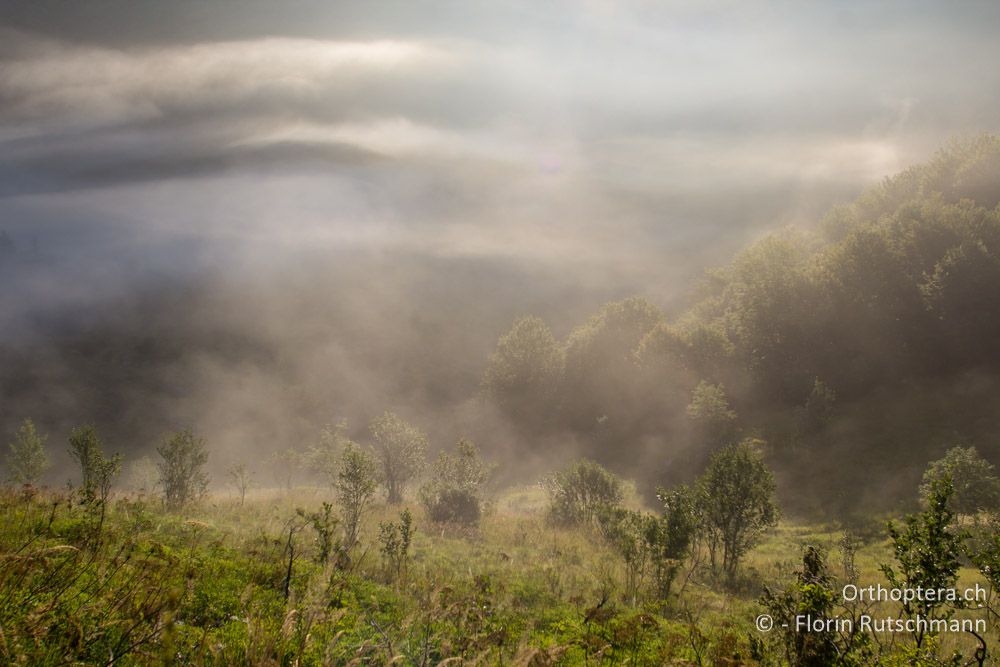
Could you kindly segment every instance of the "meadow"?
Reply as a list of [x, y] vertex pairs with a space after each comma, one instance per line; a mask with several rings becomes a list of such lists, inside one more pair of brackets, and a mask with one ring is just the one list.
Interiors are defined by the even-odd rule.
[[[244, 501], [229, 491], [213, 493], [177, 512], [166, 512], [159, 498], [138, 494], [114, 494], [100, 511], [81, 503], [72, 492], [8, 488], [0, 497], [0, 659], [5, 664], [384, 665], [482, 664], [487, 665], [723, 665], [786, 664], [779, 630], [764, 634], [754, 628], [763, 589], [781, 590], [793, 580], [806, 546], [816, 546], [826, 555], [830, 573], [837, 581], [886, 582], [879, 565], [893, 560], [892, 548], [881, 521], [873, 519], [860, 526], [845, 526], [783, 520], [749, 553], [736, 578], [726, 579], [711, 571], [702, 548], [694, 544], [666, 600], [651, 593], [644, 579], [631, 584], [622, 558], [593, 527], [558, 528], [546, 520], [546, 493], [537, 485], [506, 490], [491, 500], [477, 528], [430, 522], [421, 504], [407, 496], [399, 507], [376, 502], [364, 522], [359, 540], [350, 553], [332, 557], [322, 535], [334, 496], [329, 488], [251, 489]], [[974, 664], [977, 640], [969, 635], [941, 634], [935, 653], [946, 657], [958, 650], [963, 661], [914, 662], [898, 651], [898, 664]], [[885, 657], [907, 644], [905, 637], [877, 637]], [[412, 513], [412, 534], [404, 547], [398, 538], [403, 508]], [[960, 582], [980, 581], [978, 570], [964, 563]], [[628, 491], [623, 504], [637, 508], [642, 506], [634, 491]], [[986, 641], [997, 644], [996, 618]], [[899, 611], [890, 603], [878, 605], [891, 615]], [[983, 617], [983, 609], [959, 612]]]

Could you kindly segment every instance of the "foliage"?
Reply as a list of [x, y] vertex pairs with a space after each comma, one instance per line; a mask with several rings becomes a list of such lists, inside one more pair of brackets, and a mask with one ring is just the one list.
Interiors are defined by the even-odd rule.
[[521, 317], [514, 322], [510, 331], [500, 337], [483, 376], [482, 385], [485, 392], [509, 416], [519, 423], [539, 427], [552, 417], [552, 402], [558, 392], [564, 365], [563, 351], [544, 321], [537, 317]]
[[189, 428], [167, 437], [156, 449], [162, 460], [158, 463], [159, 483], [162, 488], [166, 505], [169, 510], [178, 510], [186, 504], [201, 497], [206, 491], [208, 484], [208, 477], [204, 470], [208, 457], [207, 445], [203, 439], [195, 437]]
[[603, 536], [622, 559], [625, 573], [624, 596], [634, 605], [647, 580], [652, 584], [651, 592], [654, 599], [662, 601], [669, 597], [673, 582], [693, 543], [698, 526], [694, 500], [689, 489], [682, 487], [668, 491], [661, 489], [658, 494], [663, 506], [663, 516], [656, 516], [612, 506], [604, 506], [597, 512], [597, 521]]
[[245, 502], [246, 494], [253, 483], [254, 474], [245, 463], [237, 463], [230, 466], [227, 473], [230, 483], [239, 495], [241, 507]]
[[[784, 637], [778, 625], [767, 640], [751, 628], [756, 606], [752, 598], [717, 587], [711, 574], [693, 566], [687, 573], [695, 585], [672, 590], [667, 605], [657, 592], [656, 549], [687, 559], [679, 549], [684, 539], [648, 539], [650, 527], [662, 524], [687, 495], [681, 488], [666, 493], [662, 517], [617, 508], [642, 566], [629, 573], [621, 549], [585, 528], [549, 531], [540, 515], [502, 510], [490, 515], [473, 539], [413, 531], [413, 518], [377, 504], [359, 539], [373, 545], [374, 558], [343, 559], [334, 507], [328, 502], [312, 512], [294, 509], [299, 498], [314, 498], [314, 489], [264, 498], [248, 497], [245, 508], [229, 503], [197, 505], [188, 520], [130, 497], [109, 504], [105, 540], [97, 544], [86, 538], [89, 509], [43, 489], [0, 490], [0, 663], [41, 665], [72, 664], [114, 664], [297, 664], [306, 667], [333, 664], [427, 664], [703, 665], [786, 664]], [[773, 557], [792, 548], [804, 531], [823, 541], [836, 537], [818, 525], [785, 526], [751, 557], [772, 578], [785, 578], [791, 567]], [[808, 559], [788, 590], [802, 610], [823, 610], [823, 591], [837, 590], [819, 560]], [[861, 639], [853, 651], [858, 660], [821, 664], [908, 664], [911, 647], [891, 641]], [[861, 581], [872, 581], [883, 544], [873, 544], [857, 557]], [[847, 635], [800, 637], [817, 654], [830, 638], [845, 656]], [[941, 637], [941, 650], [971, 652], [970, 641]]]
[[803, 425], [806, 432], [813, 433], [820, 431], [831, 422], [836, 402], [836, 392], [820, 379], [815, 377], [812, 389], [803, 408]]
[[389, 522], [380, 522], [379, 538], [380, 552], [387, 569], [395, 579], [399, 579], [403, 574], [409, 558], [409, 551], [415, 529], [412, 522], [412, 515], [409, 509], [405, 509], [399, 514], [399, 523]]
[[[957, 583], [965, 533], [954, 529], [953, 522], [954, 515], [949, 505], [954, 489], [948, 476], [932, 481], [927, 496], [927, 508], [921, 513], [908, 517], [902, 529], [890, 523], [888, 529], [897, 565], [883, 564], [881, 569], [892, 587], [907, 590], [936, 590], [952, 588]], [[936, 618], [950, 618], [962, 603], [916, 596], [917, 599], [902, 601], [902, 612], [909, 618], [921, 618], [929, 620]], [[922, 626], [917, 626], [912, 633], [917, 650], [922, 647], [927, 636]]]
[[48, 437], [38, 433], [32, 420], [25, 418], [17, 432], [14, 439], [8, 444], [8, 450], [5, 462], [8, 478], [18, 484], [37, 484], [41, 476], [49, 466], [49, 461], [45, 449], [45, 442]]
[[704, 441], [713, 446], [728, 444], [735, 434], [736, 412], [731, 409], [724, 388], [721, 384], [715, 385], [702, 381], [697, 386], [692, 394], [691, 402], [686, 409], [687, 416], [703, 434]]
[[595, 520], [599, 512], [607, 508], [617, 506], [622, 502], [623, 496], [622, 483], [618, 478], [596, 462], [582, 459], [547, 479], [545, 484], [549, 497], [548, 518], [554, 523], [567, 526], [589, 524]]
[[[784, 650], [784, 656], [788, 664], [806, 667], [825, 667], [829, 665], [857, 665], [872, 664], [871, 638], [858, 630], [857, 624], [852, 622], [850, 629], [841, 630], [830, 621], [838, 618], [837, 599], [839, 595], [835, 578], [829, 573], [823, 553], [813, 545], [804, 550], [802, 569], [796, 572], [794, 582], [783, 591], [775, 591], [767, 586], [759, 602], [769, 613]], [[799, 620], [815, 623], [808, 630], [799, 626]]]
[[385, 487], [388, 499], [391, 504], [399, 504], [402, 500], [402, 495], [406, 484], [424, 468], [427, 445], [427, 436], [415, 426], [409, 424], [393, 413], [387, 412], [370, 422], [370, 430], [374, 440], [376, 455], [381, 467], [381, 481]]
[[80, 509], [59, 496], [50, 503], [23, 503], [8, 496], [0, 497], [0, 519], [5, 527], [0, 536], [0, 633], [0, 662], [7, 664], [53, 665], [60, 664], [108, 664], [110, 660], [124, 662], [154, 648], [169, 629], [171, 613], [177, 609], [183, 587], [178, 558], [157, 543], [140, 539], [133, 533], [115, 531], [116, 539], [101, 545], [94, 543], [74, 543], [74, 527], [86, 519], [79, 515]]
[[645, 538], [648, 517], [642, 513], [615, 506], [603, 506], [597, 512], [597, 522], [604, 538], [621, 557], [624, 567], [624, 599], [632, 605], [636, 604], [638, 595], [645, 579], [649, 555]]
[[114, 478], [121, 472], [121, 455], [115, 454], [111, 459], [106, 458], [102, 450], [102, 445], [95, 428], [91, 425], [72, 429], [69, 439], [70, 453], [78, 462], [81, 472], [81, 491], [85, 504], [98, 504], [103, 507], [109, 495]]
[[[889, 467], [903, 476], [912, 474], [901, 461], [935, 454], [942, 433], [956, 433], [978, 444], [985, 458], [995, 461], [996, 447], [985, 448], [995, 436], [1000, 355], [994, 341], [1000, 338], [1000, 185], [1000, 137], [988, 135], [951, 144], [929, 161], [888, 179], [828, 216], [822, 232], [782, 229], [746, 247], [726, 265], [709, 271], [696, 287], [690, 307], [670, 321], [640, 297], [607, 303], [563, 341], [562, 379], [555, 392], [514, 411], [501, 407], [517, 397], [519, 389], [489, 395], [522, 432], [568, 432], [591, 449], [580, 453], [638, 474], [647, 485], [682, 480], [694, 472], [708, 450], [734, 440], [734, 405], [742, 423], [784, 455], [773, 461], [800, 510], [823, 512], [892, 507], [900, 492], [842, 494], [847, 483], [875, 489], [877, 471]], [[544, 331], [545, 356], [556, 364], [558, 343], [542, 323], [530, 330]], [[664, 475], [660, 449], [647, 447], [649, 442], [666, 443], [677, 453]], [[511, 360], [530, 358], [516, 353], [521, 345], [510, 348]]]
[[936, 482], [948, 478], [953, 486], [953, 492], [950, 498], [951, 508], [959, 514], [971, 515], [983, 510], [1000, 510], [1000, 478], [996, 475], [994, 466], [980, 456], [974, 447], [953, 447], [947, 451], [942, 458], [931, 462], [924, 473], [919, 495], [928, 503]]
[[[636, 353], [646, 335], [663, 321], [663, 314], [657, 307], [640, 297], [632, 297], [606, 304], [584, 324], [574, 329], [565, 342], [565, 367], [561, 389], [561, 412], [564, 425], [581, 432], [609, 437], [622, 434], [618, 432], [619, 425], [625, 427], [639, 416], [635, 409], [643, 404], [640, 398], [645, 393], [643, 387], [637, 383]], [[610, 429], [612, 433], [601, 433]]]
[[346, 549], [350, 549], [356, 544], [363, 517], [376, 491], [378, 483], [378, 467], [372, 455], [359, 446], [348, 443], [341, 454], [341, 465], [336, 484], [337, 499], [341, 512], [341, 521], [344, 527]]
[[657, 496], [662, 506], [662, 516], [647, 523], [644, 537], [651, 554], [650, 558], [654, 569], [653, 575], [657, 596], [661, 599], [666, 599], [670, 593], [673, 582], [683, 561], [687, 557], [700, 529], [697, 502], [693, 492], [690, 488], [682, 486], [674, 489], [658, 489]]
[[777, 523], [779, 512], [774, 499], [775, 485], [773, 477], [758, 449], [759, 441], [746, 440], [738, 444], [728, 446], [712, 456], [705, 473], [697, 480], [698, 504], [710, 550], [713, 567], [718, 566], [731, 577], [735, 574], [741, 559], [759, 540], [763, 532]]
[[306, 514], [304, 510], [298, 510], [299, 515], [305, 518], [317, 534], [316, 543], [317, 548], [316, 561], [322, 565], [326, 565], [329, 561], [332, 554], [341, 552], [341, 544], [335, 539], [335, 530], [339, 521], [332, 515], [333, 505], [327, 502], [323, 502], [321, 511]]
[[457, 451], [454, 455], [443, 451], [435, 463], [432, 479], [421, 488], [420, 497], [430, 519], [437, 523], [457, 523], [467, 525], [478, 524], [482, 511], [482, 488], [489, 477], [491, 469], [482, 459], [478, 448], [470, 440], [460, 439], [456, 446]]
[[[985, 538], [976, 543], [966, 546], [967, 554], [982, 576], [994, 592], [1000, 591], [1000, 515], [995, 515], [990, 518], [990, 524], [987, 528]], [[986, 602], [988, 616], [992, 619], [994, 626], [1000, 628], [1000, 609], [995, 593]]]

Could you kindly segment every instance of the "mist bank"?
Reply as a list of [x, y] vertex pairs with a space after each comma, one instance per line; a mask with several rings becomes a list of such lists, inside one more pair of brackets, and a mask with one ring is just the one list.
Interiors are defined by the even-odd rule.
[[[313, 445], [324, 425], [346, 419], [353, 435], [363, 437], [370, 417], [394, 409], [430, 433], [437, 448], [451, 445], [460, 435], [474, 437], [499, 453], [506, 446], [507, 424], [479, 395], [480, 376], [495, 339], [522, 312], [544, 312], [565, 332], [600, 303], [633, 292], [637, 285], [602, 280], [535, 262], [484, 258], [446, 258], [357, 248], [295, 253], [296, 262], [279, 257], [169, 274], [130, 270], [111, 262], [107, 282], [95, 271], [28, 245], [6, 255], [0, 269], [18, 281], [4, 295], [4, 338], [0, 347], [0, 382], [2, 433], [13, 433], [22, 417], [32, 417], [50, 437], [49, 448], [57, 462], [68, 466], [64, 443], [71, 426], [95, 423], [110, 449], [134, 458], [152, 454], [163, 435], [190, 426], [211, 442], [212, 466], [221, 471], [234, 459], [260, 461], [275, 451]], [[49, 479], [54, 484], [75, 472], [59, 465]]]
[[[19, 279], [17, 292], [8, 292], [0, 380], [3, 431], [11, 434], [22, 417], [32, 417], [47, 434], [58, 465], [50, 483], [70, 475], [61, 444], [71, 426], [94, 422], [112, 450], [134, 459], [151, 454], [164, 434], [189, 426], [209, 440], [216, 474], [237, 460], [262, 463], [277, 451], [309, 448], [327, 425], [346, 420], [348, 436], [364, 442], [370, 418], [390, 409], [430, 434], [432, 452], [471, 437], [499, 467], [498, 484], [530, 481], [568, 459], [587, 456], [639, 481], [642, 490], [689, 481], [713, 451], [734, 439], [761, 439], [791, 511], [837, 514], [913, 501], [912, 490], [926, 463], [954, 444], [973, 444], [995, 461], [1000, 363], [995, 351], [1000, 276], [1000, 141], [988, 136], [951, 145], [926, 164], [894, 176], [805, 229], [784, 228], [751, 244], [729, 263], [684, 286], [650, 278], [649, 267], [617, 271], [594, 264], [347, 248], [254, 255], [254, 261], [201, 264], [196, 270], [130, 273], [112, 264], [103, 289], [94, 269], [77, 274], [65, 260], [36, 247], [7, 245], [0, 270]], [[69, 290], [61, 301], [43, 298], [62, 284]], [[73, 277], [95, 275], [92, 292]]]

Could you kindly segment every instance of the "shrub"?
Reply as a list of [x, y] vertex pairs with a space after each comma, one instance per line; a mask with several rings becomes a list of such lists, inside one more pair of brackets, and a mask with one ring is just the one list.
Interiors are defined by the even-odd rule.
[[946, 477], [950, 478], [954, 490], [949, 501], [953, 510], [959, 514], [971, 515], [983, 510], [995, 510], [1000, 508], [1000, 480], [995, 473], [995, 467], [980, 456], [974, 447], [953, 447], [947, 451], [943, 457], [930, 463], [923, 476], [923, 482], [920, 487], [921, 498], [927, 503], [934, 484]]
[[709, 547], [713, 567], [719, 565], [731, 577], [735, 574], [741, 559], [758, 541], [763, 532], [777, 523], [779, 512], [774, 500], [775, 482], [757, 447], [758, 441], [747, 440], [724, 448], [712, 456], [705, 472], [697, 482], [698, 504]]
[[227, 473], [230, 483], [240, 496], [240, 506], [244, 505], [246, 493], [253, 483], [253, 472], [243, 463], [233, 465], [228, 469]]
[[699, 519], [694, 494], [690, 488], [683, 486], [672, 490], [658, 489], [657, 496], [663, 507], [663, 515], [648, 522], [644, 534], [646, 545], [649, 550], [657, 596], [661, 599], [666, 599], [670, 592], [673, 581], [697, 536], [699, 525]]
[[796, 619], [805, 616], [822, 621], [838, 618], [836, 583], [833, 577], [829, 574], [823, 554], [816, 547], [808, 546], [803, 555], [803, 568], [795, 574], [795, 581], [783, 591], [774, 591], [767, 586], [759, 602], [769, 613], [772, 618], [788, 664], [806, 667], [820, 667], [836, 664], [870, 664], [871, 658], [867, 635], [863, 633], [839, 633], [825, 626], [805, 632], [798, 629]]
[[345, 536], [345, 548], [350, 549], [356, 543], [362, 519], [376, 490], [378, 481], [377, 475], [378, 469], [375, 460], [367, 451], [352, 443], [347, 443], [341, 455], [341, 466], [336, 483], [337, 499], [341, 509], [341, 515]]
[[589, 460], [582, 460], [555, 474], [545, 482], [549, 498], [548, 518], [554, 523], [561, 525], [580, 525], [592, 523], [600, 510], [620, 505], [623, 498], [622, 483], [616, 476], [597, 463]]
[[427, 436], [417, 428], [409, 424], [393, 413], [387, 412], [371, 422], [370, 429], [375, 442], [375, 448], [382, 470], [381, 481], [385, 486], [389, 503], [398, 505], [402, 500], [402, 495], [406, 484], [423, 469], [427, 444]]
[[653, 594], [657, 599], [664, 600], [669, 596], [673, 581], [689, 551], [697, 530], [697, 521], [692, 494], [685, 486], [671, 491], [660, 490], [658, 495], [665, 509], [660, 517], [606, 505], [597, 511], [597, 521], [603, 535], [623, 560], [625, 571], [625, 595], [634, 605], [641, 585], [648, 578], [652, 578]]
[[388, 572], [397, 579], [404, 573], [409, 557], [409, 550], [413, 535], [415, 531], [412, 524], [412, 515], [409, 509], [404, 509], [400, 514], [400, 523], [386, 522], [380, 523], [380, 551], [385, 565]]
[[[899, 528], [890, 522], [888, 529], [897, 565], [883, 564], [881, 568], [891, 588], [906, 590], [937, 590], [953, 588], [958, 580], [963, 543], [967, 535], [952, 528], [954, 514], [950, 506], [953, 487], [948, 477], [932, 481], [927, 497], [927, 510], [907, 518], [904, 526]], [[902, 613], [907, 617], [931, 620], [935, 618], [950, 619], [959, 603], [949, 603], [933, 597], [928, 599], [918, 595], [916, 600], [907, 600], [902, 603]], [[926, 638], [925, 632], [918, 623], [912, 635], [917, 649], [921, 648]]]
[[441, 488], [430, 494], [422, 497], [429, 519], [436, 523], [456, 523], [469, 526], [477, 525], [481, 517], [482, 512], [479, 497], [472, 491], [456, 488]]
[[36, 484], [43, 473], [50, 466], [44, 446], [47, 436], [39, 435], [34, 424], [31, 419], [25, 419], [18, 430], [14, 440], [9, 443], [7, 456], [5, 461], [9, 479], [17, 484]]
[[316, 545], [317, 549], [316, 562], [325, 566], [333, 553], [341, 553], [342, 547], [339, 541], [335, 540], [334, 534], [339, 520], [331, 515], [333, 507], [329, 502], [322, 502], [322, 511], [307, 513], [300, 508], [297, 513], [304, 518], [312, 527], [316, 533]]
[[195, 437], [189, 428], [166, 438], [157, 450], [161, 457], [158, 467], [160, 485], [163, 489], [166, 506], [170, 510], [178, 509], [187, 503], [202, 496], [208, 488], [208, 476], [203, 470], [208, 458], [205, 440]]
[[78, 462], [81, 472], [81, 491], [85, 503], [92, 504], [99, 501], [102, 506], [107, 500], [114, 479], [121, 470], [121, 455], [115, 454], [110, 460], [104, 456], [101, 442], [93, 425], [72, 429], [69, 439], [70, 453]]
[[465, 525], [478, 525], [482, 512], [482, 488], [490, 475], [490, 467], [482, 460], [478, 448], [470, 441], [463, 439], [457, 443], [457, 454], [442, 452], [435, 464], [433, 477], [421, 490], [421, 500], [425, 507], [429, 518], [436, 523], [459, 523]]

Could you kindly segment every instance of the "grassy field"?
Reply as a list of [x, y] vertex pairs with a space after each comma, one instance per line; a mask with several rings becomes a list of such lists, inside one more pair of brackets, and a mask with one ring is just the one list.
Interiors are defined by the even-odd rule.
[[[844, 579], [840, 526], [782, 522], [750, 555], [736, 580], [725, 584], [713, 576], [698, 551], [683, 567], [667, 600], [655, 600], [641, 583], [630, 595], [622, 560], [594, 530], [556, 530], [544, 521], [545, 495], [537, 486], [507, 491], [495, 500], [477, 530], [440, 527], [427, 521], [418, 503], [409, 502], [416, 531], [405, 559], [391, 560], [380, 546], [380, 524], [399, 521], [400, 507], [376, 506], [367, 518], [359, 545], [347, 557], [320, 563], [318, 533], [307, 517], [332, 496], [325, 488], [251, 491], [243, 506], [230, 494], [215, 494], [177, 514], [163, 513], [158, 499], [120, 495], [110, 501], [105, 517], [56, 492], [6, 490], [0, 498], [0, 661], [4, 664], [181, 664], [244, 665], [382, 664], [595, 665], [599, 664], [694, 665], [781, 664], [777, 633], [762, 634], [754, 626], [763, 587], [782, 588], [791, 581], [806, 545], [820, 546], [827, 554], [831, 573]], [[885, 582], [878, 566], [893, 559], [885, 533], [875, 521], [854, 555], [860, 584]], [[941, 635], [942, 648], [971, 655], [977, 643], [970, 635]], [[962, 581], [975, 582], [978, 572], [965, 568]], [[885, 614], [897, 613], [889, 602]]]

